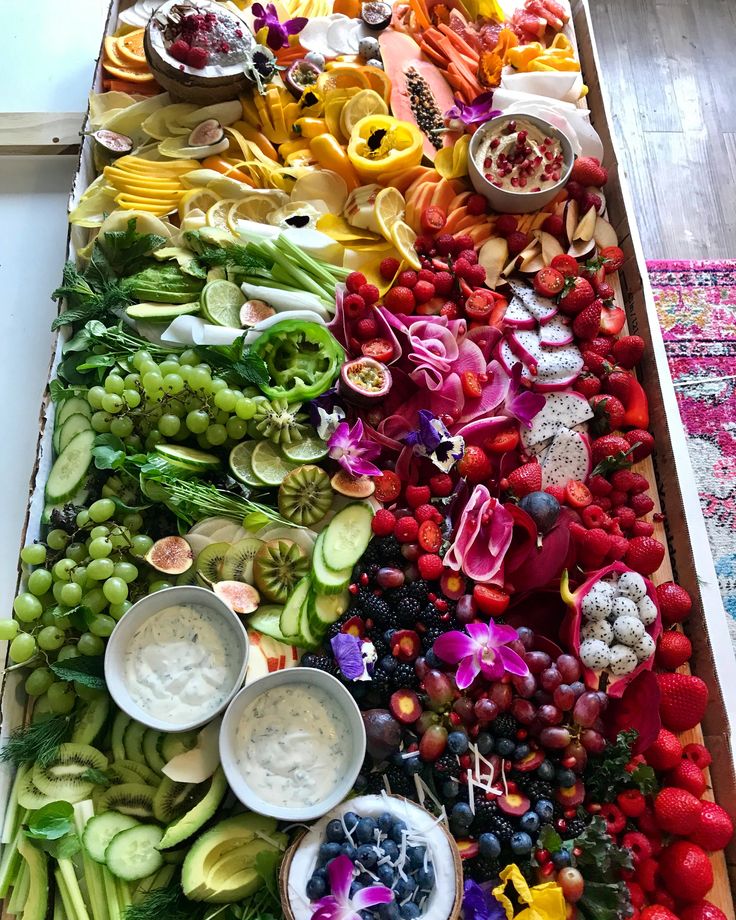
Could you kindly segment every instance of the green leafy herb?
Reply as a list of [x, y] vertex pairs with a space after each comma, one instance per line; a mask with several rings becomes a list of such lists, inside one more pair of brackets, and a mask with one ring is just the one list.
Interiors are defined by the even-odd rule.
[[631, 773], [627, 772], [626, 767], [631, 758], [632, 748], [639, 734], [634, 730], [619, 733], [614, 743], [609, 744], [601, 754], [589, 758], [585, 774], [586, 791], [594, 801], [605, 802], [612, 802], [620, 791], [636, 782]]
[[61, 284], [52, 294], [53, 299], [66, 299], [67, 309], [52, 321], [52, 330], [71, 323], [106, 317], [132, 303], [131, 297], [113, 280], [104, 278], [98, 273], [88, 275], [80, 273], [74, 263], [70, 261], [65, 264]]
[[65, 610], [61, 607], [57, 608], [53, 608], [55, 617], [68, 617], [74, 628], [81, 632], [86, 632], [94, 617], [92, 610], [88, 607], [80, 604], [71, 609]]
[[104, 689], [106, 685], [104, 677], [104, 656], [88, 656], [66, 659], [62, 662], [53, 662], [48, 665], [56, 676], [63, 680], [70, 681], [75, 681], [87, 687], [94, 689]]
[[62, 859], [69, 859], [76, 855], [81, 849], [81, 842], [77, 834], [72, 832], [63, 836], [57, 840], [52, 840], [46, 841], [40, 844], [44, 850], [57, 860]]
[[56, 403], [62, 402], [65, 400], [87, 392], [87, 386], [65, 386], [59, 379], [55, 379], [49, 382], [49, 390], [52, 401]]
[[629, 450], [619, 452], [600, 461], [593, 470], [592, 475], [600, 475], [605, 476], [618, 470], [628, 469], [632, 466], [633, 460], [631, 456], [632, 452], [639, 446], [641, 442], [637, 442], [630, 446]]
[[40, 719], [13, 731], [0, 752], [0, 762], [12, 762], [16, 767], [23, 763], [35, 761], [44, 767], [57, 756], [59, 745], [67, 739], [72, 723], [72, 715], [56, 715], [46, 719]]
[[109, 433], [104, 433], [96, 436], [92, 450], [92, 455], [94, 459], [95, 467], [100, 470], [115, 470], [123, 468], [126, 456], [126, 450], [123, 441], [119, 438]]
[[595, 817], [582, 833], [574, 842], [576, 855], [575, 864], [585, 880], [584, 895], [577, 904], [579, 915], [587, 920], [615, 920], [626, 915], [630, 902], [628, 889], [621, 876], [622, 870], [630, 870], [633, 866], [630, 850], [616, 846], [607, 831], [605, 821], [599, 817]]
[[547, 824], [542, 826], [539, 836], [539, 847], [546, 850], [552, 854], [560, 851], [563, 846], [563, 842], [560, 836], [551, 825]]
[[87, 769], [82, 773], [81, 778], [89, 782], [105, 787], [112, 785], [112, 782], [104, 772], [92, 767]]
[[230, 384], [241, 387], [250, 384], [261, 386], [268, 382], [269, 376], [265, 362], [258, 356], [250, 354], [245, 342], [245, 334], [235, 340], [231, 345], [217, 346], [197, 346], [195, 350], [201, 359], [219, 372]]
[[658, 790], [658, 786], [654, 769], [647, 765], [642, 763], [637, 766], [631, 774], [631, 778], [644, 795], [654, 795]]
[[175, 882], [167, 886], [152, 890], [140, 903], [128, 906], [124, 914], [124, 920], [159, 920], [164, 917], [168, 920], [200, 920], [206, 908], [201, 904], [190, 901], [185, 897], [179, 883]]
[[136, 231], [137, 218], [131, 218], [128, 222], [126, 231], [107, 232], [97, 244], [103, 251], [111, 270], [119, 276], [128, 274], [142, 258], [150, 254], [164, 245], [167, 241], [164, 237], [151, 233], [141, 234]]
[[191, 230], [184, 234], [187, 244], [196, 254], [197, 260], [203, 268], [208, 270], [214, 268], [237, 269], [247, 274], [256, 274], [262, 272], [267, 272], [268, 264], [248, 250], [245, 246], [229, 243], [219, 245], [210, 237], [200, 231]]
[[55, 801], [29, 813], [26, 833], [31, 839], [48, 840], [55, 840], [62, 837], [74, 828], [74, 810], [72, 805], [63, 801]]

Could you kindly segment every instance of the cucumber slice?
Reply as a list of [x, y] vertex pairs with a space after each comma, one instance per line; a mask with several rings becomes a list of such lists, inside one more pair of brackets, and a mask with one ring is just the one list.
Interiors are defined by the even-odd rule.
[[320, 633], [339, 619], [348, 609], [351, 597], [349, 591], [344, 590], [337, 594], [324, 595], [315, 593], [310, 594], [308, 611], [310, 628], [313, 632]]
[[74, 493], [72, 497], [66, 501], [55, 503], [49, 503], [45, 505], [41, 517], [41, 522], [47, 525], [51, 523], [51, 518], [53, 511], [57, 509], [61, 510], [65, 504], [70, 503], [76, 506], [81, 507], [85, 506], [89, 497], [89, 490], [85, 481], [84, 485]]
[[67, 418], [63, 424], [55, 429], [54, 435], [55, 441], [54, 446], [58, 454], [65, 449], [75, 435], [82, 431], [90, 430], [90, 422], [88, 417], [80, 413], [77, 413]]
[[113, 837], [105, 851], [105, 861], [110, 872], [117, 877], [127, 881], [134, 881], [148, 876], [159, 870], [164, 864], [163, 857], [156, 848], [163, 838], [163, 829], [155, 825], [140, 825], [122, 831]]
[[248, 626], [260, 633], [275, 639], [281, 642], [288, 643], [288, 641], [281, 631], [280, 626], [280, 618], [284, 608], [282, 606], [273, 604], [263, 604], [248, 619]]
[[111, 811], [90, 818], [85, 827], [82, 838], [83, 845], [91, 858], [100, 863], [105, 863], [105, 852], [109, 844], [116, 835], [125, 830], [139, 826], [139, 822], [134, 817]]
[[94, 431], [84, 430], [74, 436], [63, 451], [59, 454], [52, 467], [46, 484], [45, 495], [47, 503], [53, 504], [66, 501], [72, 497], [82, 484], [85, 479], [92, 460], [92, 449], [96, 435]]
[[91, 418], [93, 411], [87, 400], [82, 397], [75, 396], [66, 400], [58, 407], [55, 417], [55, 427], [59, 428], [70, 417], [75, 414], [85, 414], [87, 418]]
[[188, 470], [197, 471], [213, 470], [219, 468], [220, 464], [219, 458], [212, 454], [199, 450], [178, 445], [168, 444], [160, 444], [155, 447], [156, 452], [172, 463]]
[[326, 530], [320, 533], [315, 543], [312, 558], [312, 577], [316, 591], [321, 595], [339, 594], [346, 588], [350, 581], [352, 573], [352, 567], [348, 567], [335, 573], [325, 565], [322, 552], [322, 548]]
[[299, 636], [296, 641], [297, 645], [302, 648], [311, 649], [315, 648], [319, 645], [323, 630], [318, 630], [316, 636], [312, 631], [309, 621], [309, 610], [311, 603], [310, 593], [309, 591], [302, 604], [299, 615]]
[[280, 618], [279, 628], [287, 641], [297, 641], [301, 639], [300, 630], [301, 609], [307, 599], [311, 585], [311, 579], [307, 576], [300, 580], [294, 588], [285, 605]]
[[326, 567], [333, 571], [342, 571], [355, 565], [366, 550], [372, 536], [371, 524], [374, 511], [368, 504], [361, 502], [354, 502], [339, 511], [328, 525], [323, 532], [322, 557]]

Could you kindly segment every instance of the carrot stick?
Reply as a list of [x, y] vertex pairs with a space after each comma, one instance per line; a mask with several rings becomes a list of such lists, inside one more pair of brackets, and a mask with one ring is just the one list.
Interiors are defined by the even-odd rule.
[[439, 29], [443, 36], [462, 53], [469, 56], [477, 62], [480, 59], [478, 53], [453, 30], [448, 25], [440, 24]]
[[422, 0], [409, 0], [409, 5], [413, 12], [414, 12], [417, 19], [417, 23], [421, 29], [427, 29], [431, 24], [425, 5], [422, 2]]

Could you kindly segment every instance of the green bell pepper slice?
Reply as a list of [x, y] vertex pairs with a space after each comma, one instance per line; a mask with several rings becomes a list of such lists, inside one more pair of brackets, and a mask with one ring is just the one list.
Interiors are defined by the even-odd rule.
[[292, 403], [315, 398], [331, 387], [338, 375], [345, 358], [344, 350], [324, 325], [297, 319], [279, 322], [261, 334], [251, 347], [251, 352], [264, 360], [270, 380], [259, 388], [271, 399], [280, 399]]

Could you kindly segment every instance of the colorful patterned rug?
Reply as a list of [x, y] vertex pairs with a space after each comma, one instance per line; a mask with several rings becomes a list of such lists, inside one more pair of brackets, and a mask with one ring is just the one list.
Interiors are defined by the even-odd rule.
[[724, 603], [729, 619], [729, 629], [736, 646], [736, 260], [722, 261], [653, 261], [647, 263], [681, 415], [687, 432], [691, 458]]

